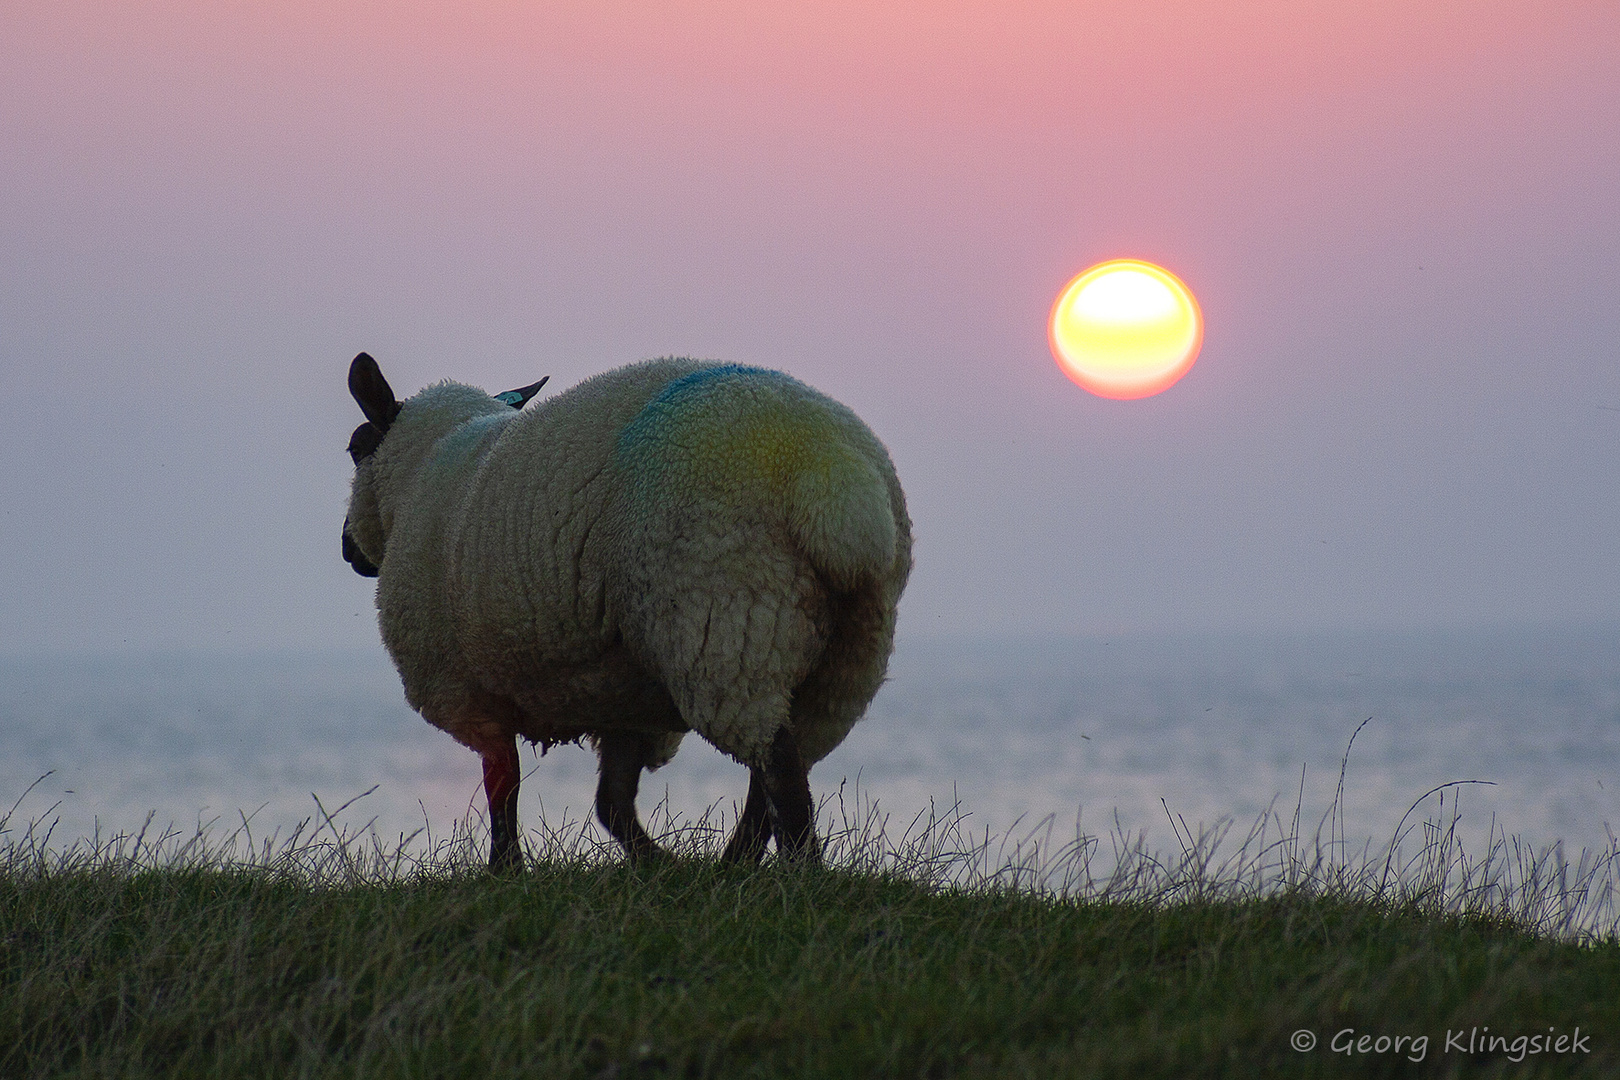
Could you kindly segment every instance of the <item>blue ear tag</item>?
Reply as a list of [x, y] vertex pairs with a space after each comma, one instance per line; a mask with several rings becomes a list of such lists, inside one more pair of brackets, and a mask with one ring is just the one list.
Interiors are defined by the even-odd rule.
[[497, 400], [515, 409], [520, 409], [550, 380], [548, 376], [535, 383], [522, 387], [502, 392], [492, 396]]

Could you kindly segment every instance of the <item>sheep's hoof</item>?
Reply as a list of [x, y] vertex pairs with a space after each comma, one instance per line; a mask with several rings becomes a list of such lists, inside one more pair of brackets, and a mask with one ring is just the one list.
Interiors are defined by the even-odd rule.
[[812, 843], [796, 850], [792, 849], [779, 853], [788, 864], [799, 867], [822, 867], [823, 859], [819, 845]]
[[724, 849], [720, 857], [722, 863], [730, 865], [757, 866], [763, 858], [769, 837], [768, 834], [760, 836], [746, 835], [740, 829], [738, 834], [734, 835]]
[[649, 838], [642, 842], [626, 847], [627, 860], [630, 865], [638, 867], [655, 867], [673, 861], [672, 854]]
[[524, 867], [523, 855], [518, 844], [514, 842], [492, 846], [489, 862], [489, 871], [494, 874], [509, 875], [520, 873]]

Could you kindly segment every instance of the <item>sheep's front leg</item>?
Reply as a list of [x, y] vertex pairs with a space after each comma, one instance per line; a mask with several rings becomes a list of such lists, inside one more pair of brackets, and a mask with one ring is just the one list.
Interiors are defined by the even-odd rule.
[[814, 808], [808, 781], [808, 768], [804, 763], [791, 727], [784, 725], [777, 733], [768, 752], [763, 777], [765, 792], [768, 799], [772, 827], [779, 853], [791, 859], [819, 863], [821, 858], [820, 846], [814, 831]]
[[647, 739], [639, 735], [610, 734], [596, 739], [599, 756], [599, 782], [595, 803], [598, 819], [624, 848], [633, 862], [665, 854], [639, 822], [635, 804], [641, 773], [653, 756]]
[[515, 737], [509, 737], [481, 751], [484, 773], [484, 783], [489, 805], [491, 838], [490, 869], [499, 872], [519, 870], [522, 866], [517, 813], [521, 771]]
[[745, 804], [734, 832], [722, 854], [722, 861], [754, 865], [758, 864], [772, 835], [771, 817], [764, 776], [761, 770], [751, 768], [749, 788]]

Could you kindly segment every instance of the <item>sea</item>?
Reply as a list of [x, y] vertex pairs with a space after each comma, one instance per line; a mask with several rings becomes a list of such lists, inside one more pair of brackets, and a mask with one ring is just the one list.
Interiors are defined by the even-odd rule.
[[[897, 837], [932, 813], [982, 837], [1136, 837], [1166, 851], [1211, 828], [1245, 833], [1263, 816], [1308, 835], [1338, 829], [1350, 849], [1381, 850], [1399, 830], [1438, 815], [1476, 847], [1506, 837], [1537, 851], [1561, 844], [1568, 856], [1609, 850], [1620, 827], [1620, 627], [1540, 628], [1465, 632], [1143, 636], [1086, 639], [899, 641], [887, 682], [848, 738], [810, 777], [825, 815], [866, 815]], [[53, 849], [145, 831], [224, 836], [245, 824], [260, 841], [324, 823], [393, 844], [420, 844], [482, 822], [481, 770], [476, 757], [410, 711], [387, 655], [372, 650], [0, 658], [0, 815], [0, 843], [29, 836]], [[745, 770], [690, 734], [673, 763], [643, 778], [642, 813], [667, 824], [733, 817], [748, 785]], [[588, 748], [564, 745], [542, 755], [525, 749], [520, 814], [525, 828], [590, 830], [595, 760]]]

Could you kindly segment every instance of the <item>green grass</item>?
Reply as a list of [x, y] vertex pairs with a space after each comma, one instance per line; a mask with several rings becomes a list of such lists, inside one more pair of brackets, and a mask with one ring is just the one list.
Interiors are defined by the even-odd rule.
[[[1455, 845], [1455, 822], [1423, 822], [1419, 849], [1341, 859], [1332, 822], [1309, 843], [1271, 817], [1238, 841], [1221, 829], [1181, 837], [1180, 851], [1161, 859], [1130, 838], [1080, 839], [1054, 850], [1040, 830], [1016, 839], [968, 838], [960, 815], [920, 821], [892, 840], [874, 815], [832, 822], [828, 868], [725, 868], [712, 862], [719, 832], [706, 821], [664, 829], [681, 858], [649, 869], [628, 868], [581, 828], [531, 837], [531, 867], [517, 878], [493, 879], [475, 866], [480, 843], [464, 831], [426, 847], [340, 833], [323, 814], [320, 830], [255, 844], [246, 834], [114, 838], [54, 852], [30, 830], [0, 842], [0, 1076], [437, 1077], [963, 1077], [1360, 1075], [1605, 1076], [1620, 1072], [1620, 955], [1612, 898], [1615, 855], [1571, 867], [1497, 839], [1477, 862]], [[1485, 1027], [1502, 1036], [1583, 1033], [1584, 1053], [1510, 1056], [1443, 1049], [1446, 1033]], [[1361, 1035], [1429, 1036], [1424, 1053], [1337, 1055], [1327, 1045], [1344, 1028]], [[1320, 1039], [1307, 1054], [1289, 1044], [1302, 1028]]]

